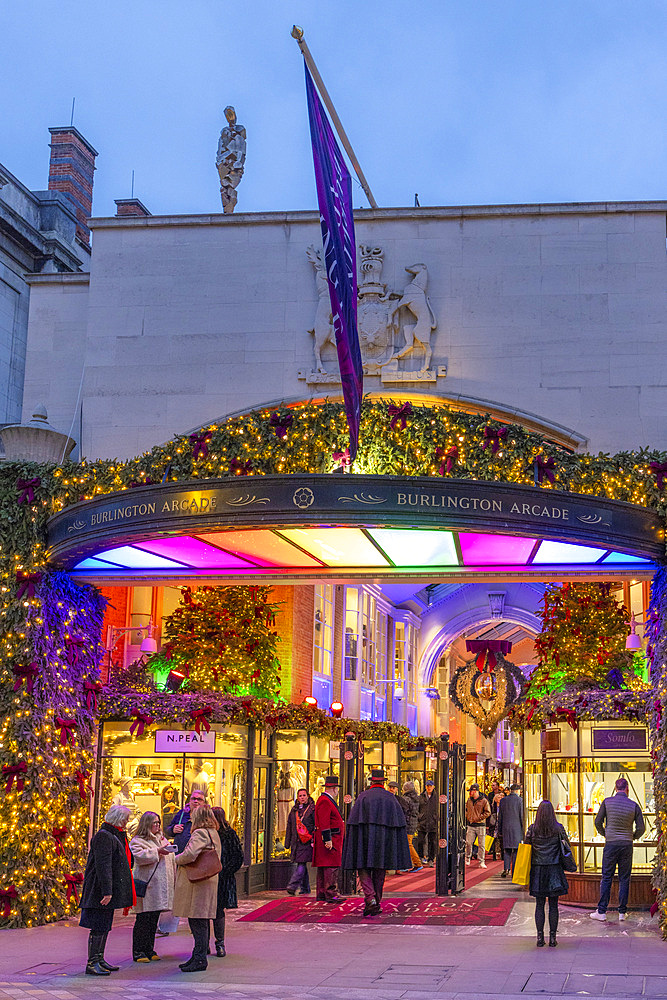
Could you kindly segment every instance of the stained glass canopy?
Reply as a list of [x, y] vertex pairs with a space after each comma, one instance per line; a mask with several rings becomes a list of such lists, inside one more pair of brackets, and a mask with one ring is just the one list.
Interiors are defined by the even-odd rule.
[[650, 560], [613, 549], [509, 535], [429, 529], [319, 527], [250, 529], [243, 531], [222, 531], [204, 536], [187, 535], [159, 538], [103, 549], [75, 564], [72, 571], [122, 575], [139, 571], [196, 574], [240, 572], [265, 574], [269, 570], [379, 570], [391, 574], [403, 570], [451, 571], [508, 570], [531, 567], [588, 568], [652, 567]]
[[499, 483], [329, 474], [169, 483], [104, 495], [62, 511], [49, 522], [49, 560], [77, 576], [90, 580], [139, 579], [170, 580], [228, 578], [397, 577], [439, 577], [454, 581], [474, 576], [542, 579], [650, 576], [664, 555], [664, 532], [656, 513], [625, 503], [543, 489], [511, 486]]

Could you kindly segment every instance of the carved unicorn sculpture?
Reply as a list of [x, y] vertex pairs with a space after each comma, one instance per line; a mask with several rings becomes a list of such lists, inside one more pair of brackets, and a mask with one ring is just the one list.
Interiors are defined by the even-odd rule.
[[415, 318], [417, 324], [403, 324], [403, 333], [406, 343], [403, 349], [393, 354], [391, 360], [401, 359], [419, 347], [423, 348], [425, 355], [422, 371], [427, 371], [433, 354], [430, 342], [431, 332], [437, 327], [435, 317], [426, 293], [428, 276], [426, 264], [416, 264], [404, 269], [414, 277], [406, 287], [401, 298], [391, 308], [389, 314], [389, 323], [398, 333], [397, 315], [403, 307]]
[[321, 352], [326, 343], [330, 343], [335, 347], [335, 336], [333, 326], [330, 299], [325, 267], [323, 263], [321, 250], [312, 245], [307, 248], [306, 254], [315, 271], [316, 287], [318, 295], [318, 303], [313, 326], [308, 332], [314, 334], [314, 349], [317, 372], [326, 372], [321, 357]]

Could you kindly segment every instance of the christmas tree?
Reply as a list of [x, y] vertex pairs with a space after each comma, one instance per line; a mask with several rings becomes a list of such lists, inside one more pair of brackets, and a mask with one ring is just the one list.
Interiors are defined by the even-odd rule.
[[165, 642], [161, 653], [151, 659], [150, 665], [155, 671], [177, 670], [185, 675], [187, 689], [276, 698], [280, 688], [280, 664], [276, 654], [278, 635], [274, 628], [278, 605], [269, 601], [270, 588], [257, 586], [215, 587], [206, 586], [193, 590], [189, 587], [183, 588], [181, 602], [174, 612], [165, 619], [164, 630]]
[[537, 699], [573, 683], [582, 687], [615, 688], [624, 686], [634, 675], [632, 656], [626, 649], [628, 611], [612, 596], [610, 585], [601, 583], [547, 584], [542, 603], [543, 630], [534, 642], [539, 658], [539, 665], [531, 676], [529, 696]]

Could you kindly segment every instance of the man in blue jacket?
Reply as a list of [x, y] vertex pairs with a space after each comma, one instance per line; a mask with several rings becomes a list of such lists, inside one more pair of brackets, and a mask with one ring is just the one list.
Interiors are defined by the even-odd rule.
[[640, 805], [629, 798], [629, 786], [626, 778], [618, 778], [615, 783], [615, 795], [604, 799], [595, 818], [595, 826], [599, 834], [605, 837], [602, 861], [602, 872], [599, 903], [596, 910], [590, 913], [590, 917], [605, 922], [613, 878], [618, 864], [619, 892], [619, 921], [624, 921], [626, 916], [633, 857], [633, 840], [641, 838], [645, 831], [645, 824]]
[[167, 828], [167, 836], [173, 836], [177, 849], [178, 854], [182, 853], [187, 845], [191, 835], [191, 813], [205, 803], [205, 797], [203, 792], [199, 790], [193, 790], [190, 795], [185, 807], [177, 812]]

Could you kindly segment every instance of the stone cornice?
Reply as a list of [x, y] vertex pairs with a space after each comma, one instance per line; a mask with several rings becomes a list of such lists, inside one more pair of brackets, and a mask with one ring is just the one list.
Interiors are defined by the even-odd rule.
[[[667, 201], [639, 201], [635, 202], [604, 202], [461, 206], [444, 207], [359, 209], [354, 212], [355, 219], [360, 222], [369, 222], [391, 220], [423, 220], [501, 217], [620, 214], [667, 214]], [[138, 227], [217, 226], [243, 226], [269, 224], [319, 224], [319, 213], [311, 210], [303, 211], [243, 213], [228, 215], [218, 213], [187, 215], [154, 215], [147, 218], [123, 217], [102, 217], [92, 218], [89, 223], [91, 229]]]

